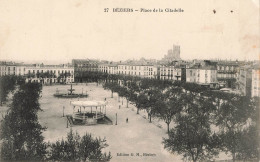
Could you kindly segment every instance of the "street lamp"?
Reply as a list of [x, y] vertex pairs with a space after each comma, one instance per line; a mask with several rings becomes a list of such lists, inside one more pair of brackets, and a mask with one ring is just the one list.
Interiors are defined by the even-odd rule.
[[65, 106], [63, 106], [63, 118], [64, 116], [64, 112]]
[[[151, 123], [151, 110], [152, 112], [150, 105], [151, 107], [150, 102], [151, 104], [150, 98], [151, 100], [151, 92], [149, 92], [147, 93], [148, 107], [148, 119], [150, 119], [149, 122]], [[149, 110], [149, 108], [150, 108], [150, 109]]]
[[116, 115], [116, 124], [114, 125], [117, 125], [117, 112]]

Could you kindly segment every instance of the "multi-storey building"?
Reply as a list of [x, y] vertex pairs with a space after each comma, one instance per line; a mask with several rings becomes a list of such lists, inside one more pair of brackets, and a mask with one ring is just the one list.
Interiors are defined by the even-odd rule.
[[22, 76], [26, 75], [26, 68], [31, 66], [32, 65], [22, 64], [16, 64], [16, 75]]
[[157, 66], [146, 64], [148, 65], [136, 64], [119, 64], [118, 67], [118, 74], [126, 75], [137, 76], [144, 78], [157, 78], [158, 76], [158, 68]]
[[99, 72], [108, 73], [108, 64], [105, 64], [103, 63], [98, 65], [98, 70]]
[[252, 70], [252, 87], [251, 92], [252, 92], [251, 96], [254, 97], [260, 97], [260, 79], [259, 81], [260, 77], [260, 67], [259, 65], [255, 65]]
[[58, 83], [60, 82], [65, 83], [70, 83], [74, 82], [74, 69], [72, 66], [68, 65], [53, 65], [33, 64], [26, 64], [10, 62], [1, 62], [0, 68], [0, 72], [1, 76], [8, 75], [15, 75], [24, 76], [27, 82], [37, 82], [45, 84]]
[[174, 81], [183, 79], [181, 78], [182, 74], [182, 70], [180, 66], [171, 66], [163, 65], [161, 66], [160, 67], [160, 79], [163, 80], [172, 80]]
[[75, 77], [75, 81], [80, 82], [82, 82], [83, 79], [88, 76], [89, 73], [94, 72], [98, 72], [98, 66], [99, 62], [98, 60], [82, 59], [73, 59], [72, 62], [73, 68], [74, 66]]
[[74, 67], [68, 64], [56, 65], [49, 65], [37, 64], [33, 64], [35, 65], [25, 67], [25, 71], [26, 81], [31, 82], [37, 82], [45, 84], [60, 83], [70, 83], [74, 82]]
[[186, 81], [188, 82], [192, 82], [200, 84], [204, 84], [217, 83], [217, 80], [216, 75], [217, 71], [215, 69], [209, 68], [203, 67], [205, 68], [192, 67], [187, 69], [186, 70]]
[[236, 87], [236, 83], [239, 71], [239, 62], [237, 61], [219, 61], [217, 64], [217, 79], [220, 85], [223, 85], [223, 87], [230, 88], [234, 88]]
[[252, 84], [252, 69], [251, 65], [247, 65], [240, 67], [240, 69], [238, 79], [238, 90], [240, 91], [241, 95], [247, 96], [251, 96]]
[[204, 62], [194, 65], [193, 66], [186, 69], [186, 82], [193, 82], [201, 85], [205, 85], [210, 87], [211, 88], [217, 88], [218, 84], [217, 83], [217, 70], [215, 64], [205, 60]]
[[0, 76], [9, 75], [17, 75], [24, 76], [26, 73], [26, 68], [32, 65], [20, 63], [10, 62], [0, 62]]
[[110, 74], [117, 74], [118, 72], [118, 66], [115, 64], [109, 64], [108, 67], [107, 71], [109, 75]]
[[109, 64], [102, 64], [98, 65], [98, 69], [100, 69], [98, 71], [109, 74], [118, 74], [118, 68], [117, 64], [111, 64], [113, 63]]
[[0, 62], [0, 76], [2, 76], [6, 75], [6, 63], [4, 62]]
[[13, 62], [0, 62], [0, 70], [1, 70], [0, 74], [1, 76], [8, 75], [16, 75], [16, 64]]

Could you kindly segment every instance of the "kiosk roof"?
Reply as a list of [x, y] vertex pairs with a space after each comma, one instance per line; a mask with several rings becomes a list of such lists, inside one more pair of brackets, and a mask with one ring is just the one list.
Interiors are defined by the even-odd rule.
[[74, 101], [70, 103], [74, 106], [91, 107], [102, 106], [106, 105], [106, 102], [104, 101]]

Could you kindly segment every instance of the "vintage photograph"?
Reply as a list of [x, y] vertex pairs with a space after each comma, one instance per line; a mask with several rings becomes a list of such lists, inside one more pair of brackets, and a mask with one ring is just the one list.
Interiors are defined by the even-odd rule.
[[102, 162], [106, 161], [117, 162], [247, 162], [260, 162], [260, 131], [259, 110], [260, 84], [259, 80], [260, 70], [260, 31], [259, 0], [92, 0], [0, 0], [0, 161], [79, 161]]

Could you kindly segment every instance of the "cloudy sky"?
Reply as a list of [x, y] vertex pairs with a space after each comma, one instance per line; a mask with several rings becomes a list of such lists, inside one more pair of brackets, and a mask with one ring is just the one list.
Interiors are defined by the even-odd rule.
[[[161, 59], [174, 44], [181, 45], [181, 57], [184, 59], [210, 59], [214, 58], [225, 59], [255, 60], [260, 58], [259, 27], [259, 0], [163, 0], [161, 1], [155, 0], [50, 0], [0, 0], [0, 60], [42, 61], [63, 62], [69, 62], [74, 58], [84, 58], [112, 60], [116, 61], [130, 59], [148, 58]], [[182, 13], [142, 13], [138, 12], [130, 13], [111, 12], [113, 8], [131, 8], [139, 10], [142, 8], [150, 9], [181, 8], [185, 11]], [[104, 12], [104, 8], [110, 8], [109, 12]], [[216, 10], [215, 15], [212, 10]]]

